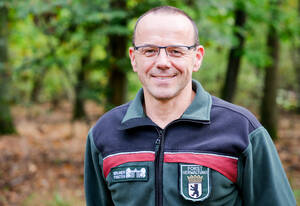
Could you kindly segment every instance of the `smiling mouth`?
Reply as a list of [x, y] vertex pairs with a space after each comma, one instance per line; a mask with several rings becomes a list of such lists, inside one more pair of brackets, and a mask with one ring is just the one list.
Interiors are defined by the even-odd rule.
[[165, 80], [173, 78], [177, 76], [175, 73], [174, 75], [164, 76], [151, 75], [151, 77], [156, 78], [161, 80]]

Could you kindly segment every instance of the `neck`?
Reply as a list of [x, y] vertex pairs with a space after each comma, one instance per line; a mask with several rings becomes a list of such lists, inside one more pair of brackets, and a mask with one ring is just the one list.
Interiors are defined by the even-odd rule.
[[174, 97], [171, 99], [165, 100], [157, 99], [148, 94], [144, 90], [145, 102], [144, 108], [148, 117], [161, 128], [165, 128], [169, 123], [175, 120], [180, 118], [184, 112], [189, 106], [192, 102], [195, 96], [195, 92], [193, 91], [191, 87], [186, 89], [189, 92], [182, 92], [178, 95]]

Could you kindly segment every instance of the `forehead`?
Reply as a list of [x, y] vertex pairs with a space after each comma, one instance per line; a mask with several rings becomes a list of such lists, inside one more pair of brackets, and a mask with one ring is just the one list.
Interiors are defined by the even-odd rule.
[[138, 24], [136, 29], [135, 40], [135, 45], [144, 44], [157, 44], [163, 46], [163, 45], [178, 44], [190, 45], [194, 44], [195, 39], [194, 36], [194, 31], [193, 26], [190, 20], [186, 17], [180, 14], [156, 13], [151, 13], [142, 18]]

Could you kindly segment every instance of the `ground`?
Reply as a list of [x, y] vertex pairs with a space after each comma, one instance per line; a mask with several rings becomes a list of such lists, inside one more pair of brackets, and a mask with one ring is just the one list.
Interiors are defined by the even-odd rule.
[[[0, 206], [81, 206], [85, 205], [84, 199], [83, 182], [83, 167], [86, 136], [90, 127], [94, 124], [97, 119], [102, 113], [102, 109], [90, 101], [86, 105], [86, 110], [88, 114], [88, 121], [71, 121], [71, 107], [69, 103], [65, 102], [54, 109], [48, 104], [29, 106], [31, 107], [15, 106], [12, 111], [18, 134], [7, 136], [0, 136]], [[300, 187], [300, 115], [285, 113], [281, 113], [279, 125], [279, 139], [276, 143], [276, 146], [288, 177], [293, 188], [299, 199]]]

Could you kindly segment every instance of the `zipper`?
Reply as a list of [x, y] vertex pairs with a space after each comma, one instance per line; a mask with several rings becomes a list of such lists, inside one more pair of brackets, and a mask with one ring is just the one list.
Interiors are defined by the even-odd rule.
[[158, 206], [162, 206], [162, 175], [163, 169], [162, 171], [163, 163], [163, 147], [164, 135], [164, 131], [161, 129], [157, 127], [156, 128], [158, 135], [159, 135], [155, 142], [155, 205]]
[[171, 122], [163, 129], [159, 127], [155, 127], [159, 135], [155, 142], [155, 206], [163, 206], [163, 171], [164, 153], [164, 149], [165, 133], [166, 129], [172, 124], [179, 122], [183, 122], [186, 121], [190, 122], [208, 124], [206, 123], [210, 123], [206, 121], [195, 121], [188, 119], [178, 119]]
[[160, 136], [156, 139], [155, 144], [155, 156], [156, 156], [158, 151], [159, 151], [161, 140], [161, 136], [159, 135]]

